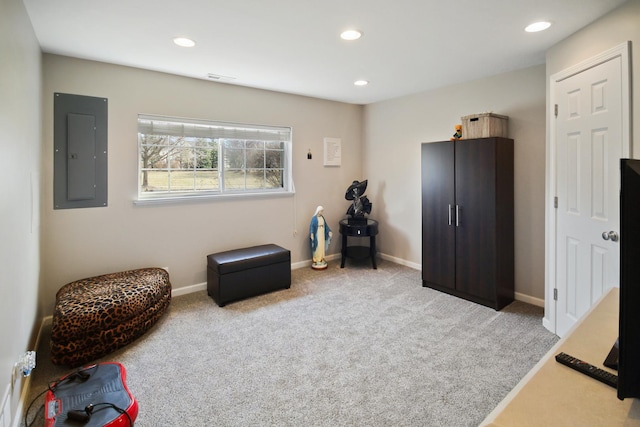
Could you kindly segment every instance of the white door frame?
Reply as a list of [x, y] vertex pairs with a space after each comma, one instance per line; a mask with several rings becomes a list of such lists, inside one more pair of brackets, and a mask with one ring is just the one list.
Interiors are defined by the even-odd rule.
[[548, 113], [549, 135], [546, 151], [546, 215], [545, 288], [545, 309], [543, 321], [543, 327], [556, 334], [556, 301], [554, 297], [554, 291], [556, 287], [556, 245], [557, 231], [556, 210], [554, 204], [556, 193], [557, 178], [556, 173], [556, 122], [555, 118], [556, 86], [559, 82], [617, 57], [621, 57], [622, 123], [622, 157], [630, 157], [631, 114], [630, 107], [630, 54], [631, 42], [627, 41], [595, 56], [550, 76], [549, 85], [550, 89], [547, 109]]

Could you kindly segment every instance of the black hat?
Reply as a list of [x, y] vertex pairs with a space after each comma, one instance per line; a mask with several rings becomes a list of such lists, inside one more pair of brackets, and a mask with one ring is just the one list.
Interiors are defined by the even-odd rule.
[[354, 180], [347, 190], [345, 194], [345, 200], [353, 200], [356, 198], [356, 194], [355, 190], [357, 189], [357, 195], [358, 197], [362, 196], [365, 192], [368, 184], [368, 179], [361, 182]]

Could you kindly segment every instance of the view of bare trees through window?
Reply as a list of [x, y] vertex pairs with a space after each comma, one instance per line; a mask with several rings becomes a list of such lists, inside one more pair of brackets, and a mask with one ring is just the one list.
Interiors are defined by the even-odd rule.
[[223, 163], [226, 189], [241, 190], [247, 188], [255, 189], [262, 188], [278, 188], [283, 186], [284, 151], [281, 142], [250, 141], [244, 140], [225, 140], [223, 144]]
[[291, 128], [262, 125], [241, 124], [194, 119], [165, 117], [139, 114], [138, 118], [139, 178], [138, 199], [168, 198], [191, 196], [214, 196], [229, 193], [249, 194], [265, 192], [292, 192], [291, 167]]
[[[226, 190], [237, 191], [284, 188], [284, 168], [285, 158], [284, 143], [279, 141], [262, 141], [239, 139], [220, 139], [147, 134], [139, 133], [140, 171], [140, 192], [201, 192]], [[220, 186], [221, 177], [224, 185]]]

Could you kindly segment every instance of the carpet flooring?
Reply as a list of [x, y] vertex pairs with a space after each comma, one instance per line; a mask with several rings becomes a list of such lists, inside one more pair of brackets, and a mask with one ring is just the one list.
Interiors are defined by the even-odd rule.
[[[343, 270], [334, 260], [324, 272], [305, 269], [293, 270], [291, 288], [219, 307], [202, 291], [174, 298], [167, 313], [145, 336], [100, 361], [120, 361], [127, 370], [127, 383], [140, 405], [137, 427], [166, 426], [477, 426], [559, 338], [542, 327], [542, 308], [516, 301], [499, 312], [422, 286], [420, 271], [383, 260], [374, 271], [367, 262], [350, 262]], [[29, 403], [49, 382], [71, 371], [54, 365], [49, 362], [48, 340], [50, 331], [44, 330], [30, 389]], [[27, 420], [35, 419], [34, 425], [43, 425], [42, 398], [35, 399]]]

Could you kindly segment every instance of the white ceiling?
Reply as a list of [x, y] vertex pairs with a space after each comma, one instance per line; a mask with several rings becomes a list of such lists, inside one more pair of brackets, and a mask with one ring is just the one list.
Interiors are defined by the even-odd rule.
[[[626, 1], [624, 0], [246, 0], [23, 0], [43, 51], [63, 55], [136, 67], [204, 79], [210, 74], [234, 77], [226, 83], [359, 104], [367, 104], [543, 63], [548, 48]], [[524, 33], [524, 26], [538, 20], [550, 20], [554, 26], [541, 33]], [[359, 41], [347, 42], [339, 38], [340, 32], [354, 26], [365, 33]], [[192, 38], [198, 43], [192, 48], [180, 48], [171, 42], [176, 35]], [[353, 82], [359, 79], [370, 80], [369, 86], [355, 87]]]

